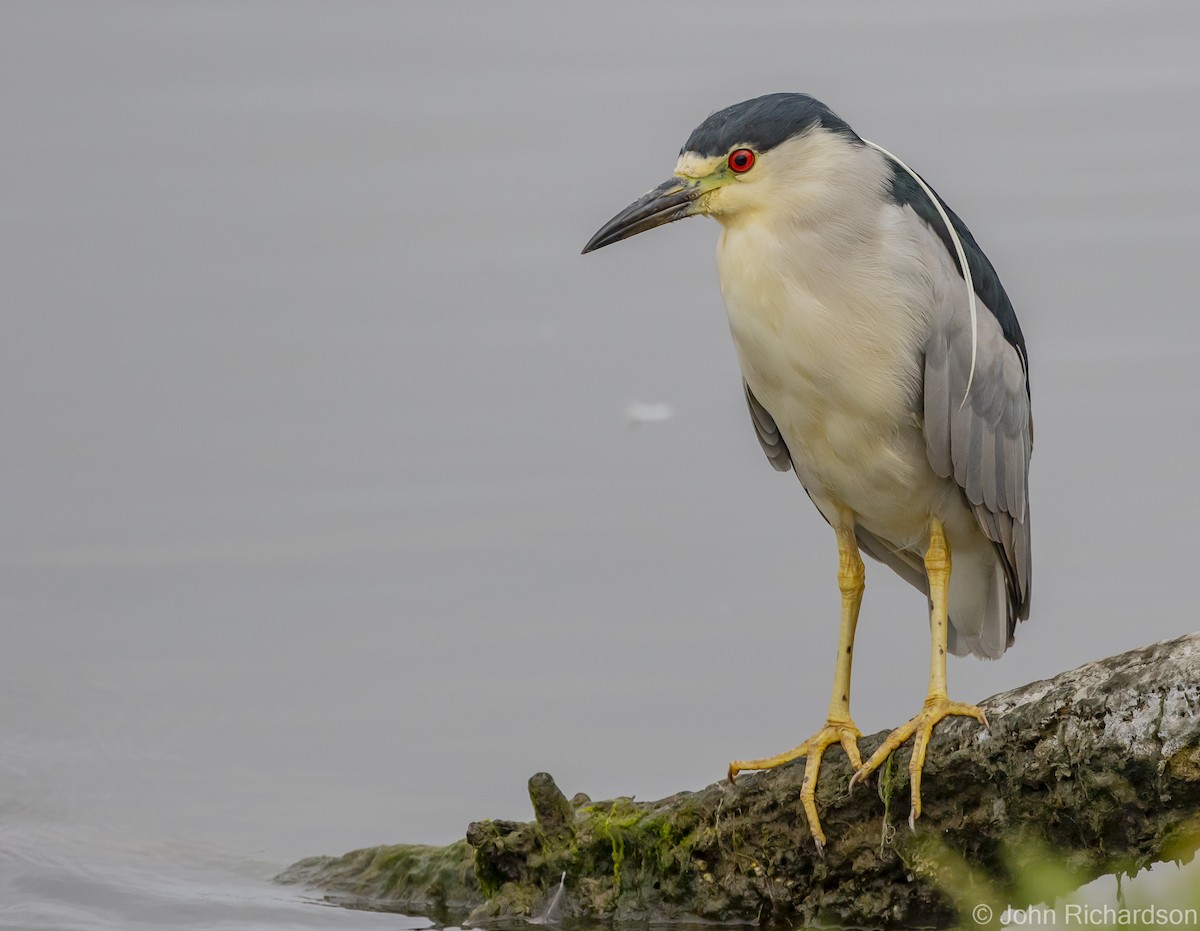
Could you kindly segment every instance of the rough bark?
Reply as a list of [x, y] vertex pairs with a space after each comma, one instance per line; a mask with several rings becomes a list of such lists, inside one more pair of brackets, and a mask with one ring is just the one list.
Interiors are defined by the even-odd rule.
[[[1200, 839], [1200, 633], [1123, 654], [999, 695], [983, 703], [991, 730], [963, 718], [939, 724], [929, 749], [923, 782], [923, 816], [909, 829], [908, 747], [873, 783], [848, 794], [849, 769], [844, 753], [831, 752], [824, 762], [816, 800], [830, 841], [822, 857], [812, 843], [799, 800], [804, 761], [649, 803], [625, 798], [595, 802], [580, 795], [568, 802], [546, 773], [530, 779], [533, 822], [484, 821], [471, 824], [465, 840], [446, 848], [386, 847], [300, 862], [279, 879], [318, 885], [358, 904], [444, 917], [470, 909], [470, 923], [538, 914], [565, 875], [562, 916], [630, 920], [780, 921], [863, 926], [946, 926], [954, 923], [956, 906], [988, 898], [1019, 906], [1109, 873], [1134, 872], [1162, 859], [1190, 859]], [[860, 740], [864, 759], [886, 736], [882, 733]], [[1029, 884], [1029, 861], [1040, 861], [1042, 882]], [[1044, 882], [1053, 861], [1053, 889]]]

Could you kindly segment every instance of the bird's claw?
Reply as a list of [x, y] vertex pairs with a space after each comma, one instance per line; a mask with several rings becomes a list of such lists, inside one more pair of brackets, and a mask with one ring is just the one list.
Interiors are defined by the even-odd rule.
[[962, 716], [971, 717], [986, 727], [986, 719], [981, 710], [974, 706], [950, 701], [943, 697], [934, 695], [927, 699], [923, 708], [914, 718], [892, 732], [874, 753], [852, 777], [851, 785], [862, 782], [887, 759], [902, 744], [914, 738], [913, 751], [909, 766], [912, 806], [908, 820], [910, 828], [915, 831], [915, 821], [921, 816], [921, 779], [927, 748], [937, 723], [949, 716]]
[[834, 744], [841, 744], [855, 770], [861, 767], [861, 760], [857, 746], [857, 740], [862, 734], [848, 717], [844, 719], [829, 719], [820, 731], [793, 749], [769, 758], [753, 760], [735, 760], [730, 763], [726, 778], [732, 783], [736, 774], [746, 770], [772, 769], [801, 757], [807, 757], [800, 797], [819, 855], [823, 856], [826, 839], [821, 827], [815, 801], [815, 790], [821, 762], [826, 750]]

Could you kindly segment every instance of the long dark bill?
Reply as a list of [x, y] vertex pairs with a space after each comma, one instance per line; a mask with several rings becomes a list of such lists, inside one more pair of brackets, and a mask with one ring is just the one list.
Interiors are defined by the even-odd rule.
[[696, 198], [700, 195], [701, 189], [697, 183], [672, 177], [641, 197], [615, 216], [599, 229], [582, 250], [585, 254], [656, 227], [693, 215]]

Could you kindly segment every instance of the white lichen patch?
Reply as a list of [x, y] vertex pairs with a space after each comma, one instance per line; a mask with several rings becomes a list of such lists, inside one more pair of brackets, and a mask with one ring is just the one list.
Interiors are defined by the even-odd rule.
[[1195, 743], [1196, 731], [1196, 722], [1200, 715], [1200, 683], [1194, 678], [1190, 683], [1177, 685], [1167, 690], [1162, 697], [1162, 713], [1158, 736], [1161, 743], [1161, 754], [1168, 758]]

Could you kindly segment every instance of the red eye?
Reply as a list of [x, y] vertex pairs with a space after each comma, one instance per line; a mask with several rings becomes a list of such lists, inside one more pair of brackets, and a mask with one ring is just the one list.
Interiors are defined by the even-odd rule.
[[755, 154], [751, 149], [741, 148], [733, 151], [729, 156], [728, 161], [728, 165], [731, 170], [736, 173], [743, 173], [749, 170], [755, 164]]

